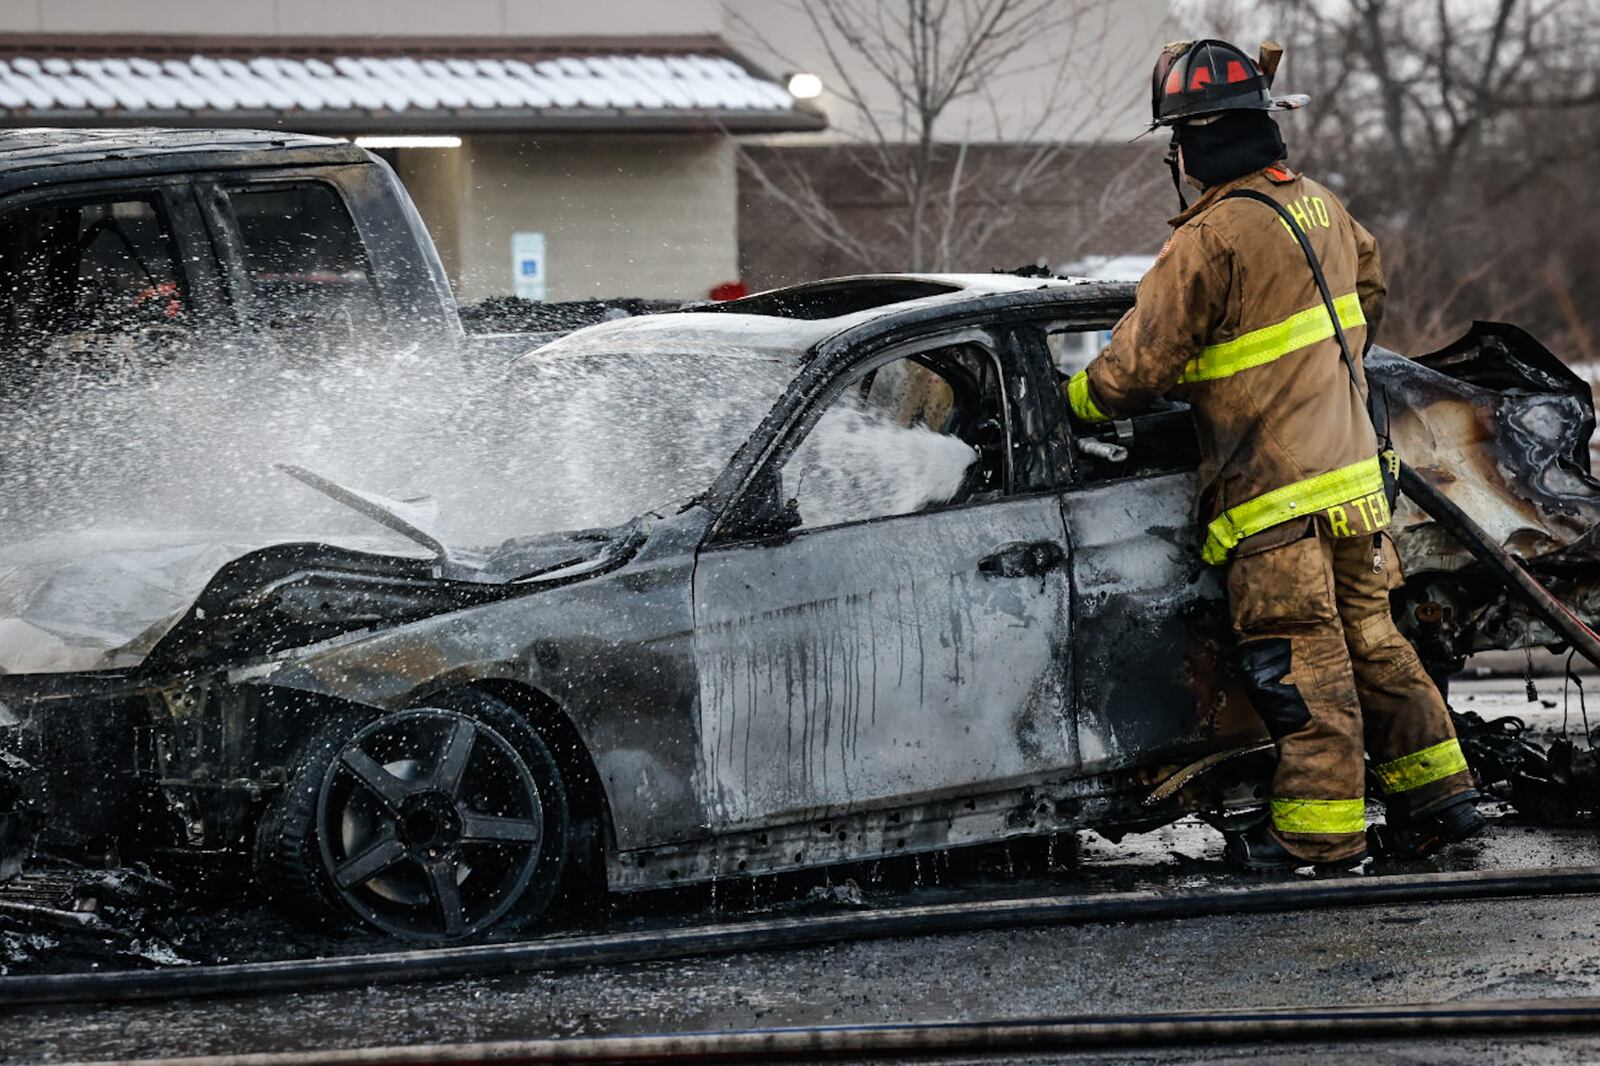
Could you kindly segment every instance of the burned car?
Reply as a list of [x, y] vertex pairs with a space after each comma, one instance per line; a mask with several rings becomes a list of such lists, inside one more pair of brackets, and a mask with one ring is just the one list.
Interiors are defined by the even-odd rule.
[[[1197, 454], [1192, 418], [1181, 403], [1077, 437], [1059, 402], [1057, 359], [1131, 306], [1132, 286], [997, 276], [864, 276], [781, 289], [705, 309], [632, 318], [579, 330], [515, 361], [505, 391], [562, 374], [563, 393], [641, 394], [686, 377], [695, 387], [650, 427], [624, 404], [602, 404], [614, 427], [582, 420], [585, 477], [605, 493], [628, 478], [658, 494], [657, 506], [618, 523], [461, 548], [430, 532], [423, 513], [300, 469], [289, 472], [410, 540], [391, 552], [309, 542], [276, 544], [227, 561], [162, 620], [142, 619], [98, 666], [18, 671], [0, 655], [4, 745], [33, 769], [28, 786], [48, 825], [111, 834], [124, 856], [246, 865], [260, 889], [293, 910], [347, 918], [404, 938], [445, 941], [540, 915], [565, 881], [625, 892], [1093, 827], [1113, 837], [1197, 812], [1225, 829], [1260, 809], [1272, 753], [1228, 664], [1229, 634], [1217, 572], [1202, 564], [1192, 514]], [[1588, 473], [1593, 407], [1586, 384], [1515, 328], [1479, 323], [1459, 344], [1415, 362], [1375, 349], [1368, 364], [1405, 459], [1592, 618], [1600, 486]], [[1394, 530], [1410, 579], [1394, 598], [1398, 620], [1442, 680], [1476, 649], [1554, 644], [1558, 638], [1516, 604], [1420, 511], [1402, 506]], [[562, 470], [539, 468], [524, 483], [559, 513]]]

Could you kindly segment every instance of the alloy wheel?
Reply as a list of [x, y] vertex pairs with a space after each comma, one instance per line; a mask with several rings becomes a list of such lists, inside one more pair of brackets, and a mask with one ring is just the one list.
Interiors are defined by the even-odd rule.
[[514, 906], [539, 866], [545, 814], [540, 789], [526, 761], [503, 735], [482, 721], [455, 710], [424, 708], [388, 714], [366, 725], [345, 742], [323, 776], [316, 817], [318, 843], [329, 884], [341, 902], [362, 919], [387, 932], [410, 939], [454, 940], [493, 925]]

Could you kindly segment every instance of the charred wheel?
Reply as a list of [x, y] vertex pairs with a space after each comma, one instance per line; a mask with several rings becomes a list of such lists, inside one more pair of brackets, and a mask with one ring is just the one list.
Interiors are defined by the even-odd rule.
[[381, 931], [411, 940], [456, 940], [541, 911], [553, 896], [562, 869], [568, 833], [566, 796], [556, 763], [536, 734], [510, 709], [489, 697], [467, 692], [437, 701], [439, 705], [393, 712], [323, 738], [299, 768], [286, 796], [289, 810], [262, 830], [277, 837], [268, 846], [304, 873], [326, 903]]

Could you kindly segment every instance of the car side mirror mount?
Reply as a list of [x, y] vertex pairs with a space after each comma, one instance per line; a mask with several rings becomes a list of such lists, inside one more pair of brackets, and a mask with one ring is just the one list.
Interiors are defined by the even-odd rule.
[[777, 478], [768, 475], [750, 484], [730, 517], [732, 521], [725, 526], [726, 537], [756, 539], [783, 535], [803, 525], [798, 500], [792, 497], [780, 503], [780, 487]]
[[804, 525], [797, 498], [789, 498], [780, 506], [776, 504], [776, 493], [767, 506], [760, 507], [755, 513], [749, 515], [742, 525], [742, 531], [745, 535], [757, 538], [775, 537], [788, 533]]

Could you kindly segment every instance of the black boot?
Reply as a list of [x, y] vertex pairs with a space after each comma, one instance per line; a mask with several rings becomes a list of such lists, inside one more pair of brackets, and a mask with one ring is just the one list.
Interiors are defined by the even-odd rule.
[[1226, 835], [1224, 858], [1228, 864], [1243, 871], [1255, 873], [1283, 873], [1310, 866], [1321, 872], [1336, 872], [1348, 870], [1360, 864], [1368, 856], [1365, 849], [1347, 858], [1329, 862], [1312, 862], [1298, 857], [1289, 852], [1271, 830], [1268, 823], [1262, 822], [1247, 830]]
[[1427, 857], [1446, 845], [1463, 841], [1481, 832], [1486, 826], [1486, 818], [1475, 808], [1480, 795], [1475, 790], [1470, 790], [1453, 798], [1441, 807], [1417, 817], [1391, 816], [1384, 825], [1371, 827], [1368, 831], [1368, 846], [1374, 855], [1384, 858], [1410, 859]]

